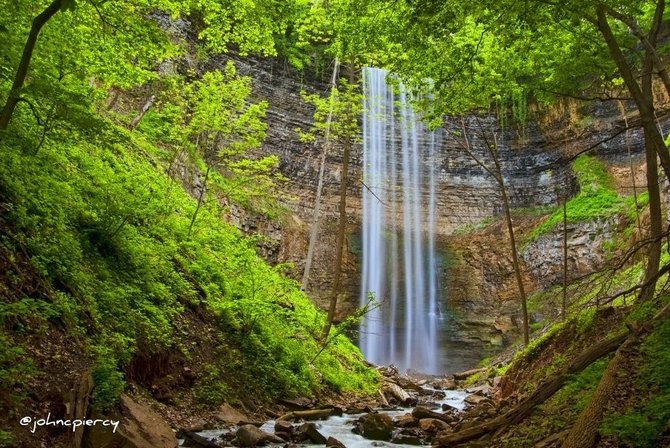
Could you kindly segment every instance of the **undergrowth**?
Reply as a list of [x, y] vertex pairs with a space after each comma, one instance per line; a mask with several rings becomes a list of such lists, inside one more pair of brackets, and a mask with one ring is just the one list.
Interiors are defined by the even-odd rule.
[[667, 343], [670, 339], [670, 319], [666, 318], [642, 344], [643, 364], [637, 382], [639, 398], [627, 412], [607, 416], [601, 426], [601, 432], [605, 435], [614, 437], [624, 446], [632, 446], [642, 448], [652, 448], [658, 446], [657, 441], [659, 436], [667, 427], [670, 417], [670, 381], [668, 381], [668, 372], [670, 368], [670, 347]]
[[[60, 131], [35, 153], [35, 132], [28, 114], [18, 114], [11, 134], [4, 134], [0, 143], [0, 199], [3, 227], [12, 231], [4, 238], [13, 249], [24, 251], [40, 277], [51, 287], [50, 297], [30, 297], [0, 301], [0, 319], [19, 321], [39, 315], [46, 321], [63, 326], [71, 337], [86, 341], [93, 359], [96, 387], [93, 394], [96, 405], [104, 409], [113, 406], [124, 387], [124, 371], [136, 354], [151, 355], [178, 349], [184, 352], [181, 334], [175, 331], [175, 323], [186, 309], [203, 307], [215, 314], [219, 351], [240, 362], [226, 367], [221, 360], [199, 372], [202, 380], [217, 390], [197, 394], [207, 404], [226, 399], [226, 386], [234, 375], [245, 377], [247, 390], [260, 390], [264, 399], [314, 393], [324, 387], [341, 390], [370, 392], [377, 376], [363, 365], [360, 351], [342, 335], [310, 364], [319, 347], [317, 337], [325, 319], [295, 283], [282, 275], [282, 266], [271, 267], [256, 254], [255, 239], [243, 237], [239, 231], [222, 219], [224, 211], [215, 198], [204, 203], [193, 231], [189, 236], [189, 223], [197, 202], [165, 172], [171, 156], [140, 133], [132, 133], [92, 113], [89, 128], [72, 132]], [[24, 389], [30, 363], [20, 346], [12, 344], [8, 335], [37, 330], [4, 326], [0, 355], [0, 384], [3, 390]], [[13, 407], [7, 396], [2, 406]]]

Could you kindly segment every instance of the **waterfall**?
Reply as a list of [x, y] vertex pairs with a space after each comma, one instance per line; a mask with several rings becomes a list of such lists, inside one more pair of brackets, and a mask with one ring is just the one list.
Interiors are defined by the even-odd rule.
[[388, 72], [375, 68], [365, 68], [363, 72], [364, 103], [363, 132], [362, 258], [361, 305], [366, 305], [371, 293], [381, 305], [367, 313], [361, 326], [360, 347], [367, 359], [378, 364], [394, 364], [402, 370], [412, 369], [427, 373], [439, 373], [438, 337], [440, 320], [435, 232], [436, 186], [435, 155], [440, 133], [428, 131], [410, 105], [410, 97], [401, 83], [395, 90], [386, 83]]

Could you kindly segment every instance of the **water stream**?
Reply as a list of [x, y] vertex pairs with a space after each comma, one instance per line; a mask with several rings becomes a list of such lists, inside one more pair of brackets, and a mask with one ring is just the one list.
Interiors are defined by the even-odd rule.
[[402, 371], [410, 369], [437, 375], [443, 370], [440, 353], [441, 298], [438, 293], [438, 271], [435, 238], [436, 183], [435, 154], [440, 134], [429, 131], [411, 107], [409, 95], [402, 84], [393, 87], [387, 83], [388, 71], [368, 67], [363, 70], [364, 103], [363, 132], [363, 189], [362, 270], [360, 304], [365, 305], [372, 296], [382, 305], [368, 313], [360, 329], [360, 347], [367, 359], [376, 364], [384, 365], [395, 364]]
[[[375, 447], [406, 448], [415, 447], [416, 445], [397, 444], [389, 442], [370, 440], [352, 432], [355, 420], [363, 414], [345, 414], [342, 416], [333, 416], [328, 419], [314, 422], [317, 426], [318, 431], [327, 438], [332, 436], [341, 442], [348, 448], [364, 448]], [[465, 406], [464, 400], [467, 394], [464, 390], [445, 390], [440, 392], [445, 394], [444, 398], [438, 400], [434, 400], [435, 405], [440, 406], [444, 403], [459, 410], [463, 410]], [[231, 429], [222, 429], [220, 430], [206, 430], [198, 433], [202, 436], [210, 440], [216, 441]], [[412, 408], [399, 408], [394, 410], [378, 410], [381, 412], [388, 414], [391, 418], [412, 412]], [[261, 430], [271, 434], [274, 430], [275, 420], [270, 420], [260, 427]], [[302, 447], [324, 446], [319, 444], [301, 443], [295, 446]], [[282, 445], [270, 444], [266, 446], [284, 446]]]

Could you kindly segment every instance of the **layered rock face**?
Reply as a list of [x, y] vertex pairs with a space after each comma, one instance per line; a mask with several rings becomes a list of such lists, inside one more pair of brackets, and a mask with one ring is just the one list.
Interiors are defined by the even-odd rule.
[[[580, 108], [572, 101], [543, 111], [531, 110], [532, 119], [522, 129], [516, 124], [503, 129], [493, 115], [484, 113], [460, 119], [446, 119], [436, 158], [439, 177], [436, 214], [439, 248], [448, 258], [443, 281], [447, 303], [453, 325], [449, 340], [456, 346], [461, 343], [479, 344], [484, 348], [504, 344], [514, 339], [520, 325], [518, 300], [505, 228], [501, 226], [484, 237], [455, 237], [455, 230], [501, 214], [503, 209], [497, 184], [479, 162], [491, 168], [495, 165], [487, 147], [495, 145], [507, 191], [513, 209], [557, 205], [559, 192], [577, 193], [577, 184], [568, 164], [578, 153], [589, 150], [625, 179], [633, 165], [639, 171], [643, 158], [642, 134], [637, 130], [624, 131], [624, 110], [632, 121], [633, 105], [598, 102]], [[270, 237], [269, 249], [271, 261], [294, 263], [293, 276], [299, 280], [303, 271], [315, 198], [322, 145], [301, 143], [296, 128], [304, 130], [310, 126], [313, 109], [301, 99], [300, 90], [327, 94], [329, 73], [299, 75], [274, 62], [248, 59], [235, 59], [239, 72], [253, 77], [255, 97], [269, 102], [268, 136], [258, 155], [278, 155], [282, 174], [289, 179], [283, 187], [284, 201], [291, 215], [279, 225], [253, 224], [254, 217], [237, 217], [245, 228], [257, 227]], [[339, 148], [334, 148], [326, 159], [319, 237], [308, 292], [324, 308], [331, 288], [337, 224], [341, 164]], [[360, 291], [360, 255], [362, 148], [360, 144], [353, 149], [347, 207], [348, 250], [345, 254], [344, 281], [345, 288], [339, 308], [340, 317], [357, 307]], [[596, 222], [571, 226], [569, 241], [572, 245], [570, 269], [576, 273], [588, 272], [602, 263], [602, 251], [594, 250], [617, 231], [618, 222]], [[528, 291], [559, 281], [560, 247], [556, 234], [551, 234], [539, 239], [522, 254]], [[468, 147], [480, 162], [473, 159], [463, 148]], [[525, 225], [515, 222], [522, 234]], [[644, 185], [644, 180], [637, 178], [638, 185]], [[421, 192], [426, 200], [428, 192]], [[261, 230], [264, 225], [270, 233]]]

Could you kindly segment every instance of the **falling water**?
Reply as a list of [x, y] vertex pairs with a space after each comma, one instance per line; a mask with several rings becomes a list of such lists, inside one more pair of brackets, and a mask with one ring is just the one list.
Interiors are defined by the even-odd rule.
[[[438, 373], [438, 322], [440, 318], [437, 282], [437, 261], [435, 243], [435, 207], [436, 195], [435, 150], [440, 134], [428, 131], [409, 103], [410, 99], [401, 83], [397, 88], [397, 93], [386, 83], [387, 71], [375, 68], [364, 68], [363, 167], [363, 260], [361, 304], [365, 306], [371, 295], [382, 305], [367, 314], [361, 328], [360, 346], [367, 359], [378, 364], [394, 364], [403, 370], [412, 369], [428, 373]], [[428, 198], [423, 197], [425, 191], [429, 191]]]

